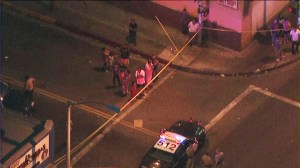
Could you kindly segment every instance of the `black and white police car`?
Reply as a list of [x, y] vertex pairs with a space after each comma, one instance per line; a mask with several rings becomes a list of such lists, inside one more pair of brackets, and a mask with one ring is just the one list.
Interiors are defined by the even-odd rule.
[[204, 144], [206, 133], [206, 131], [201, 122], [194, 121], [191, 119], [188, 121], [179, 120], [168, 129], [163, 129], [158, 140], [154, 145], [148, 152], [144, 157], [139, 167], [142, 168], [180, 168], [185, 167], [186, 163], [188, 159], [186, 151], [189, 146], [197, 141], [199, 145], [198, 144], [198, 148]]

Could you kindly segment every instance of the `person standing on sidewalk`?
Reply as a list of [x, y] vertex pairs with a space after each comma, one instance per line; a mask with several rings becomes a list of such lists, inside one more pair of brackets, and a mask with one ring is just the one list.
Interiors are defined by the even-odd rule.
[[[189, 34], [189, 40], [196, 34], [200, 27], [200, 26], [196, 19], [193, 19], [193, 20], [189, 22], [188, 26]], [[190, 41], [189, 45], [192, 46], [194, 44], [196, 40], [194, 39], [191, 41]]]
[[299, 37], [300, 33], [299, 29], [297, 29], [296, 25], [290, 32], [290, 34], [292, 42], [292, 47], [291, 45], [292, 49], [292, 53], [295, 55], [297, 52], [298, 54], [299, 42]]
[[281, 40], [280, 42], [279, 34], [278, 34], [275, 39], [274, 44], [275, 51], [276, 61], [280, 61], [281, 59], [282, 51]]
[[181, 30], [184, 35], [187, 35], [188, 34], [188, 30], [187, 26], [189, 22], [189, 15], [186, 9], [184, 8], [182, 11], [180, 19], [179, 23], [180, 21]]
[[271, 27], [271, 31], [272, 43], [272, 47], [274, 45], [275, 41], [277, 35], [279, 35], [279, 29], [278, 31], [279, 27], [278, 21], [279, 20], [275, 19], [272, 24]]
[[35, 83], [35, 78], [31, 77], [27, 75], [25, 76], [24, 87], [24, 93], [26, 101], [32, 101], [33, 99], [33, 94]]
[[283, 44], [289, 43], [288, 42], [289, 34], [290, 32], [291, 24], [288, 18], [285, 18], [283, 24]]
[[129, 30], [128, 43], [134, 43], [132, 44], [136, 45], [136, 38], [137, 26], [138, 28], [136, 21], [135, 23], [135, 19], [131, 19], [130, 23], [129, 24]]

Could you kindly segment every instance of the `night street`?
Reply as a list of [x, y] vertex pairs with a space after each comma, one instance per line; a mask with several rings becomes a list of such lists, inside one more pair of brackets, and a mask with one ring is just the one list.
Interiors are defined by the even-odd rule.
[[[160, 129], [168, 127], [178, 120], [194, 120], [201, 121], [207, 127], [214, 118], [224, 111], [226, 115], [221, 117], [209, 128], [205, 144], [198, 152], [195, 158], [195, 167], [199, 167], [202, 154], [208, 150], [212, 155], [217, 148], [221, 149], [225, 155], [224, 160], [226, 168], [249, 168], [282, 167], [297, 168], [299, 164], [299, 105], [300, 100], [299, 93], [300, 79], [299, 70], [300, 64], [299, 60], [294, 63], [266, 73], [249, 76], [232, 76], [228, 77], [212, 76], [186, 72], [173, 68], [167, 68], [153, 84], [153, 88], [146, 90], [148, 95], [134, 101], [126, 108], [114, 117], [115, 113], [96, 103], [73, 108], [72, 117], [72, 148], [82, 144], [85, 139], [105, 123], [104, 127], [89, 141], [84, 143], [84, 146], [72, 154], [73, 161], [73, 167], [106, 167], [129, 168], [138, 167], [143, 157], [158, 139]], [[1, 67], [3, 79], [18, 89], [22, 89], [24, 76], [28, 74], [34, 76], [36, 80], [36, 88], [34, 94], [37, 110], [33, 117], [43, 121], [47, 119], [53, 120], [55, 129], [55, 158], [58, 159], [66, 153], [67, 119], [67, 105], [66, 100], [79, 101], [94, 100], [121, 108], [130, 100], [130, 94], [124, 97], [120, 87], [112, 87], [112, 72], [103, 72], [99, 70], [103, 63], [100, 54], [100, 48], [106, 45], [92, 39], [72, 33], [62, 29], [3, 8], [2, 15], [2, 40]], [[131, 54], [129, 67], [133, 81], [135, 69], [139, 66], [144, 67], [147, 60], [137, 55]], [[78, 153], [97, 136], [103, 134], [102, 138], [94, 143], [84, 156], [79, 157]], [[142, 128], [134, 127], [134, 120], [142, 121]], [[63, 160], [56, 166], [65, 167], [67, 161]]]

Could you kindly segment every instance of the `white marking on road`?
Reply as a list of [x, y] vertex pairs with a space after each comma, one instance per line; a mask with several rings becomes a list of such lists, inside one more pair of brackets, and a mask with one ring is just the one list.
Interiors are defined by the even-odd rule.
[[251, 85], [253, 86], [253, 90], [254, 90], [261, 93], [273, 98], [277, 99], [284, 102], [300, 108], [300, 102], [294, 101], [296, 100], [289, 99], [285, 97], [281, 96], [271, 92], [258, 87]]
[[207, 131], [211, 128], [218, 122], [236, 105], [247, 95], [253, 90], [253, 86], [251, 84], [245, 91], [238, 96], [229, 104], [216, 116], [206, 125], [205, 124], [205, 128]]
[[296, 100], [289, 99], [285, 97], [281, 96], [271, 92], [255, 86], [254, 85], [250, 85], [246, 90], [237, 97], [229, 104], [215, 117], [206, 125], [205, 124], [205, 129], [208, 130], [210, 129], [218, 122], [237, 104], [246, 96], [252, 91], [256, 91], [263, 94], [281, 101], [292, 105], [300, 108], [300, 102], [294, 101]]
[[[129, 108], [117, 118], [115, 119], [113, 123], [112, 123], [104, 129], [104, 131], [98, 135], [88, 144], [79, 152], [72, 158], [71, 165], [74, 165], [84, 156], [91, 150], [92, 150], [95, 145], [108, 133], [114, 128], [116, 124], [120, 122], [122, 120], [129, 114], [137, 107], [142, 103], [143, 103], [145, 99], [141, 99]], [[165, 77], [159, 80], [148, 93], [147, 96], [148, 96], [153, 92], [168, 79], [169, 79], [171, 75], [175, 72], [171, 71], [173, 72], [168, 73]]]

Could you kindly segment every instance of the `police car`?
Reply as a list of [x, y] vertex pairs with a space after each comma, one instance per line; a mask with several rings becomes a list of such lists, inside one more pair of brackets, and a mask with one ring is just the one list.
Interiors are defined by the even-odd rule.
[[201, 122], [193, 121], [192, 119], [188, 121], [179, 120], [168, 129], [163, 129], [158, 140], [154, 145], [148, 152], [144, 157], [140, 164], [140, 168], [180, 168], [185, 167], [186, 163], [188, 159], [187, 154], [187, 148], [196, 141], [199, 145], [198, 144], [198, 148], [204, 144], [206, 133], [205, 128], [203, 127]]

